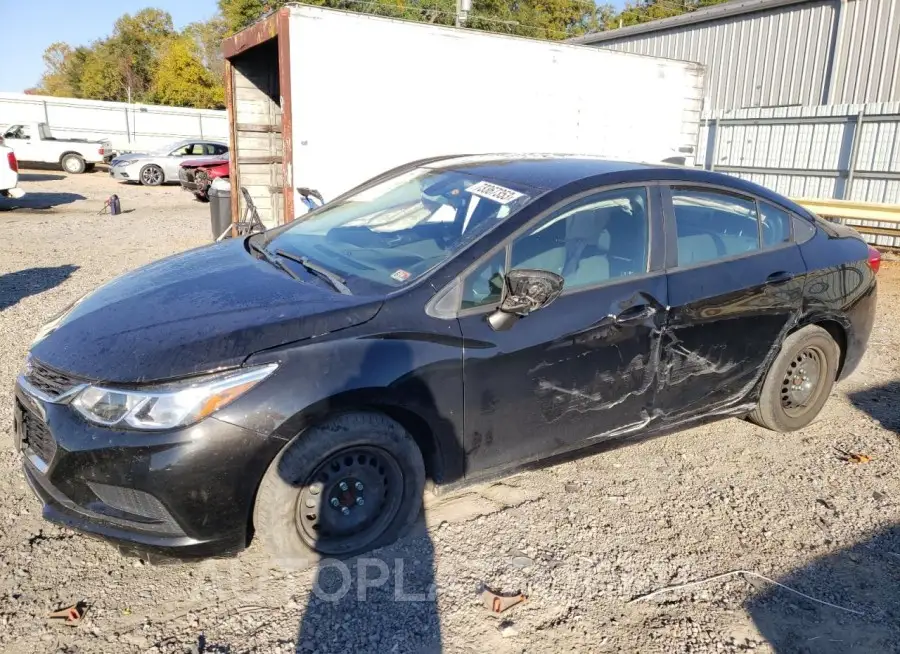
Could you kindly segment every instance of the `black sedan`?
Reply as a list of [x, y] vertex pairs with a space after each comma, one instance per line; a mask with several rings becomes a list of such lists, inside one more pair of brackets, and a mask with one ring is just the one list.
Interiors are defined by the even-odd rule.
[[395, 539], [419, 515], [426, 478], [438, 488], [453, 487], [579, 451], [586, 452], [731, 415], [783, 433], [807, 427], [821, 410], [834, 383], [852, 373], [864, 353], [874, 317], [879, 254], [850, 229], [824, 221], [778, 194], [739, 179], [693, 169], [556, 156], [479, 157], [422, 160], [382, 175], [292, 223], [242, 239], [192, 250], [128, 273], [82, 298], [38, 333], [15, 389], [16, 434], [27, 479], [44, 504], [43, 517], [136, 549], [185, 557], [236, 553], [255, 532], [273, 557], [282, 562], [362, 552]]

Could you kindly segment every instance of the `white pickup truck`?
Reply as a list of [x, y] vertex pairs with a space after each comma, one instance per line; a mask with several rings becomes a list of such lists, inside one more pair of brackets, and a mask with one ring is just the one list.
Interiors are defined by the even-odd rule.
[[23, 164], [59, 164], [65, 172], [79, 174], [93, 169], [96, 163], [103, 162], [111, 152], [109, 140], [95, 141], [72, 139], [58, 139], [52, 136], [49, 126], [42, 122], [7, 125], [0, 134], [8, 147], [12, 148], [19, 162]]
[[16, 157], [12, 149], [2, 146], [3, 140], [4, 139], [0, 138], [0, 197], [5, 197], [20, 198], [25, 195], [25, 191], [18, 187], [18, 166]]

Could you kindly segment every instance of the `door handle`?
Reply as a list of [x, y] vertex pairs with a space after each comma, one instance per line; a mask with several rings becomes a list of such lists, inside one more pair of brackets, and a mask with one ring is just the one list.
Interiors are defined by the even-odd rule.
[[657, 309], [650, 305], [636, 305], [622, 311], [615, 318], [615, 324], [625, 324], [631, 322], [636, 322], [648, 319], [657, 313]]
[[779, 271], [769, 275], [766, 280], [766, 284], [773, 285], [782, 284], [792, 280], [794, 278], [794, 274], [786, 271]]

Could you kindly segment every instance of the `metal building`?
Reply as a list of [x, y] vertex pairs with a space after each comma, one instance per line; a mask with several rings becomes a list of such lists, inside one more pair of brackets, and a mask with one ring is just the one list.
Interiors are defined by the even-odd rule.
[[707, 67], [707, 112], [750, 107], [886, 102], [900, 100], [900, 0], [734, 0], [679, 16], [577, 38], [572, 41], [621, 51], [701, 62]]

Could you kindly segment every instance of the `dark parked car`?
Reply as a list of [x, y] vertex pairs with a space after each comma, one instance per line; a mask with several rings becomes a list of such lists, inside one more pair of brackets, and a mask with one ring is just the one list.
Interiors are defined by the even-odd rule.
[[738, 179], [693, 169], [568, 157], [481, 157], [428, 159], [386, 173], [293, 222], [257, 235], [189, 251], [131, 272], [90, 293], [40, 331], [16, 387], [16, 432], [27, 479], [43, 501], [45, 518], [140, 549], [187, 556], [231, 553], [243, 549], [254, 531], [277, 560], [357, 553], [391, 541], [418, 516], [426, 478], [445, 488], [506, 473], [519, 467], [735, 415], [782, 433], [803, 428], [818, 415], [835, 381], [849, 375], [861, 359], [872, 327], [880, 256], [850, 229], [821, 220], [777, 193]]

